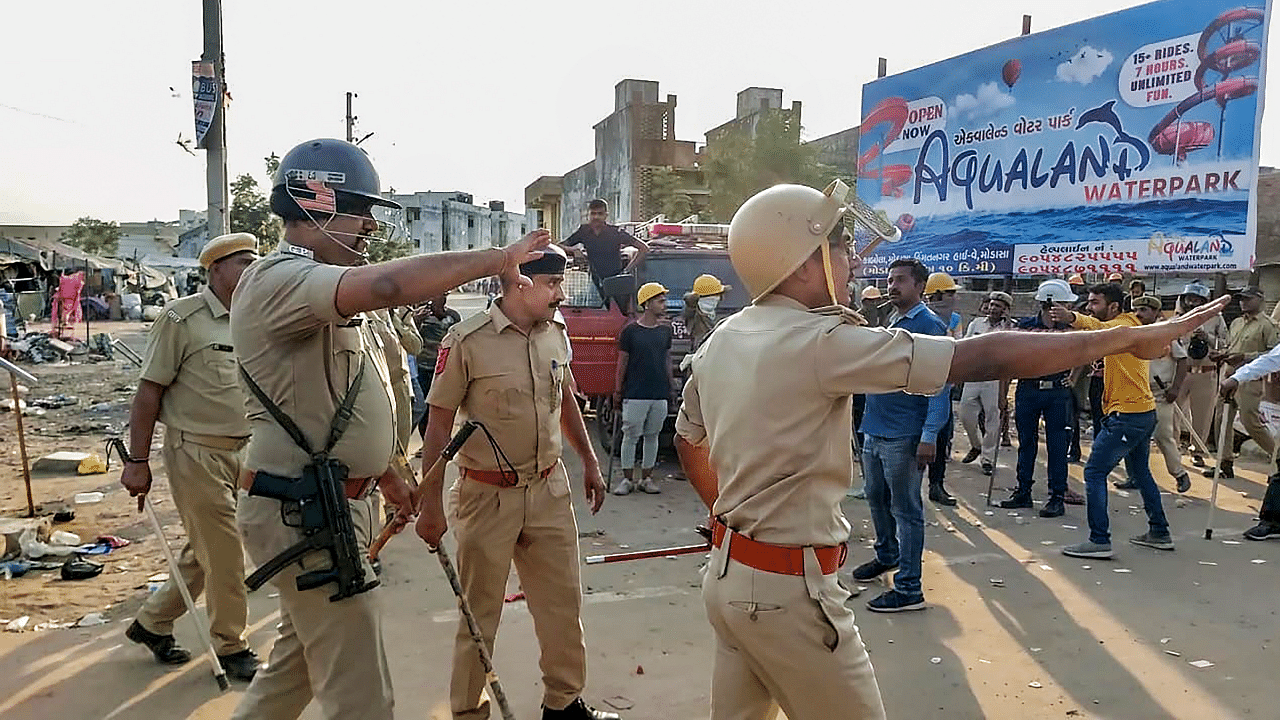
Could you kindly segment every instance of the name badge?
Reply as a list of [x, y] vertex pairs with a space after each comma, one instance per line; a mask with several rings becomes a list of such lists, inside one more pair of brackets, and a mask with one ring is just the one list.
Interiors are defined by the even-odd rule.
[[233, 352], [233, 346], [229, 345], [215, 343], [211, 345], [212, 349], [216, 351], [227, 352]]

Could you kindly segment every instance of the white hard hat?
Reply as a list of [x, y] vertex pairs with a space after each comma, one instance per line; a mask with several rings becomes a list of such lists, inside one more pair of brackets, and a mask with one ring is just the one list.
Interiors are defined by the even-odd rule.
[[1055, 302], [1075, 302], [1080, 299], [1072, 292], [1070, 285], [1066, 281], [1059, 279], [1049, 279], [1040, 284], [1035, 295], [1036, 300], [1042, 302], [1048, 301]]
[[1208, 287], [1198, 281], [1194, 281], [1184, 286], [1182, 293], [1184, 295], [1195, 295], [1203, 298], [1207, 300], [1211, 297], [1211, 292]]
[[[845, 198], [848, 187], [836, 180], [823, 192], [807, 186], [786, 184], [773, 186], [752, 196], [736, 212], [730, 224], [728, 243], [731, 262], [754, 301], [768, 294], [797, 269], [817, 250], [826, 247], [828, 234], [840, 223], [845, 210]], [[828, 271], [828, 285], [833, 282]]]

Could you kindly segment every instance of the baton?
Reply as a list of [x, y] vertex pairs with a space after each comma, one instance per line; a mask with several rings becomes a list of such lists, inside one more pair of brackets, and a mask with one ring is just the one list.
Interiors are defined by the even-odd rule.
[[614, 563], [627, 561], [703, 553], [709, 552], [712, 546], [708, 543], [678, 546], [647, 550], [587, 556], [584, 563], [588, 565]]
[[1211, 540], [1213, 532], [1213, 522], [1216, 506], [1216, 500], [1221, 479], [1223, 463], [1230, 446], [1230, 439], [1234, 430], [1233, 425], [1236, 412], [1236, 406], [1233, 400], [1224, 400], [1219, 405], [1222, 409], [1217, 465], [1214, 471], [1210, 503], [1204, 535], [1205, 540]]
[[1188, 431], [1198, 448], [1207, 448], [1207, 445], [1195, 429], [1190, 419], [1186, 414], [1185, 410], [1180, 407], [1177, 402], [1171, 403], [1180, 422], [1187, 427]]

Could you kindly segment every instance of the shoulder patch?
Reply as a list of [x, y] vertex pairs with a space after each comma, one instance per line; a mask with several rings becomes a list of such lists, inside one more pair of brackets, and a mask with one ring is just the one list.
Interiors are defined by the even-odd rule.
[[447, 337], [452, 336], [456, 341], [464, 338], [483, 327], [490, 322], [491, 315], [487, 312], [483, 311], [474, 314], [466, 319], [452, 325], [449, 330]]

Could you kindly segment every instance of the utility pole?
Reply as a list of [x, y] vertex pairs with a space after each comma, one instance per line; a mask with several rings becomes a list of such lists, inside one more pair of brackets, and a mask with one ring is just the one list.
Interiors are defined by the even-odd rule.
[[221, 0], [202, 0], [204, 40], [202, 62], [213, 63], [216, 88], [216, 99], [213, 117], [205, 137], [207, 192], [207, 226], [210, 238], [230, 232], [230, 207], [226, 165], [225, 138], [225, 108], [224, 99], [226, 90], [222, 35]]
[[346, 92], [346, 142], [355, 143], [354, 130], [356, 118], [352, 113], [353, 98], [357, 97], [357, 94], [350, 92]]

